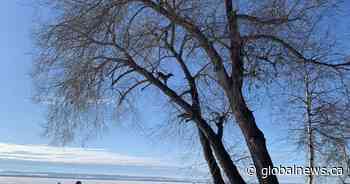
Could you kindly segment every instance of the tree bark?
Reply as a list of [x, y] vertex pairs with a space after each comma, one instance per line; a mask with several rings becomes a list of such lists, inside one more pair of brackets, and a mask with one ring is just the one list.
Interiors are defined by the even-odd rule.
[[263, 178], [262, 171], [263, 168], [272, 168], [273, 164], [269, 154], [267, 150], [265, 138], [261, 130], [257, 126], [253, 113], [249, 109], [246, 103], [242, 92], [243, 82], [243, 77], [244, 65], [243, 60], [241, 56], [241, 36], [239, 30], [238, 22], [236, 12], [233, 7], [232, 0], [225, 0], [226, 14], [228, 23], [230, 39], [230, 56], [232, 64], [231, 72], [231, 81], [229, 82], [222, 81], [221, 84], [227, 84], [223, 87], [228, 98], [230, 102], [231, 109], [240, 128], [243, 133], [255, 166], [258, 179], [260, 183], [265, 184], [279, 184], [276, 175], [271, 175]]
[[230, 102], [230, 106], [237, 122], [244, 136], [252, 157], [255, 166], [257, 171], [257, 175], [260, 183], [278, 184], [278, 180], [275, 175], [271, 175], [264, 179], [261, 172], [263, 168], [272, 168], [273, 164], [267, 149], [266, 144], [265, 138], [263, 132], [259, 129], [257, 125], [253, 114], [248, 107], [246, 103], [242, 92], [243, 80], [243, 63], [240, 57], [240, 49], [238, 45], [238, 48], [233, 46], [231, 56], [233, 65], [232, 66], [232, 70], [231, 83], [229, 87], [223, 86], [226, 94]]
[[[248, 108], [244, 102], [244, 98], [238, 98], [241, 100], [239, 101], [236, 99], [231, 105], [237, 122], [239, 126], [242, 131], [249, 149], [255, 166], [258, 179], [259, 183], [266, 184], [278, 184], [277, 176], [273, 175], [270, 175], [265, 178], [263, 178], [262, 172], [263, 168], [272, 168], [273, 164], [267, 149], [266, 144], [265, 138], [261, 130], [257, 126], [252, 112]], [[242, 96], [239, 93], [238, 96]]]
[[212, 150], [210, 146], [210, 142], [207, 139], [203, 133], [199, 128], [198, 130], [199, 136], [203, 151], [204, 157], [206, 161], [210, 171], [213, 181], [214, 184], [225, 184], [224, 180], [221, 173], [220, 168], [217, 163], [215, 158], [212, 152]]
[[128, 66], [132, 68], [137, 72], [142, 75], [151, 82], [178, 105], [183, 108], [183, 110], [193, 115], [193, 120], [196, 124], [196, 125], [203, 133], [210, 143], [217, 159], [231, 184], [245, 184], [245, 182], [240, 174], [238, 170], [224, 146], [221, 139], [219, 137], [212, 129], [206, 121], [202, 117], [200, 111], [193, 109], [193, 106], [189, 104], [180, 97], [173, 90], [169, 88], [152, 75], [154, 74], [149, 72], [145, 69], [139, 66], [127, 52], [124, 53], [127, 55], [128, 61]]
[[213, 132], [209, 131], [202, 131], [202, 130], [208, 129], [202, 125], [207, 125], [207, 122], [203, 119], [197, 116], [195, 120], [200, 129], [207, 138], [211, 145], [217, 159], [231, 184], [245, 184], [245, 182], [240, 174], [238, 170], [224, 146], [221, 139]]
[[[212, 152], [212, 147], [211, 149], [210, 143], [203, 133], [197, 125], [199, 137], [203, 152], [204, 157], [207, 163], [214, 184], [225, 184], [224, 180], [221, 173], [220, 169]], [[196, 109], [198, 115], [201, 111], [201, 107], [195, 79], [192, 75], [181, 55], [176, 50], [172, 44], [165, 41], [165, 44], [168, 48], [174, 55], [174, 56], [181, 67], [186, 78], [190, 88], [190, 92], [192, 100], [192, 105], [193, 109]], [[174, 32], [173, 35], [175, 34]]]
[[242, 90], [243, 82], [243, 62], [240, 55], [240, 45], [234, 42], [231, 49], [232, 67], [231, 84], [227, 87], [223, 86], [226, 94], [230, 102], [230, 106], [237, 122], [244, 136], [252, 157], [254, 164], [256, 168], [258, 178], [260, 183], [278, 184], [278, 178], [274, 175], [267, 176], [267, 178], [263, 178], [262, 171], [263, 168], [272, 168], [273, 164], [267, 149], [266, 144], [265, 138], [263, 132], [259, 129], [257, 125], [253, 114], [248, 107], [245, 101]]
[[[307, 142], [308, 160], [308, 164], [309, 168], [314, 168], [314, 157], [315, 153], [314, 146], [313, 134], [312, 117], [312, 95], [310, 91], [310, 87], [309, 83], [310, 83], [309, 75], [307, 72], [305, 79], [305, 94], [306, 106], [306, 110], [307, 136]], [[314, 176], [312, 172], [308, 176], [308, 184], [313, 184], [314, 182]]]

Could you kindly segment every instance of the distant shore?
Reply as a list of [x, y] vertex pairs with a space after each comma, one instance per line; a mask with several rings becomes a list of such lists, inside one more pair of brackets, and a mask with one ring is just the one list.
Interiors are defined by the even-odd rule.
[[[25, 177], [24, 176], [20, 177], [9, 176], [9, 177], [0, 176], [0, 184], [7, 184], [11, 183], [22, 184], [34, 184], [32, 183], [39, 184], [56, 184], [59, 182], [62, 184], [73, 184], [78, 180], [74, 179], [54, 178]], [[177, 182], [157, 181], [141, 181], [113, 180], [103, 180], [83, 179], [85, 180], [80, 180], [85, 184], [192, 184], [192, 182]]]
[[139, 181], [148, 182], [155, 182], [180, 183], [205, 183], [205, 181], [203, 180], [197, 180], [181, 179], [177, 178], [159, 177], [136, 176], [114, 175], [108, 175], [86, 174], [79, 174], [61, 173], [39, 172], [27, 172], [7, 171], [2, 171], [4, 172], [0, 172], [0, 177], [5, 178], [37, 178], [50, 179], [54, 179], [61, 180], [59, 179], [76, 180], [89, 180], [112, 181], [129, 181], [141, 182]]

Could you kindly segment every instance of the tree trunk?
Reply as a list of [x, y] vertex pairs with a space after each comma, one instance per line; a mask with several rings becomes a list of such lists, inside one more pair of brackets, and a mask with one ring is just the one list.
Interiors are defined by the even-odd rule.
[[[308, 148], [309, 156], [308, 154], [309, 158], [309, 164], [308, 164], [310, 169], [314, 168], [314, 154], [313, 139], [313, 135], [311, 127], [308, 127]], [[313, 184], [314, 182], [313, 183], [314, 179], [314, 176], [312, 172], [311, 172], [309, 176], [308, 177], [308, 184]]]
[[257, 173], [258, 178], [260, 183], [265, 184], [278, 184], [277, 176], [273, 175], [270, 175], [263, 179], [262, 170], [264, 168], [272, 168], [273, 164], [267, 149], [264, 135], [261, 130], [257, 127], [253, 113], [249, 109], [246, 104], [244, 100], [240, 88], [239, 90], [235, 89], [231, 96], [233, 100], [231, 100], [231, 107], [234, 113], [235, 118], [244, 136], [254, 163]]
[[210, 171], [213, 181], [214, 184], [225, 184], [224, 180], [221, 173], [220, 169], [212, 152], [209, 141], [208, 140], [200, 129], [199, 130], [199, 136], [203, 151], [204, 156]]
[[208, 125], [206, 121], [198, 117], [195, 120], [200, 129], [203, 133], [207, 139], [209, 141], [213, 151], [214, 151], [216, 157], [224, 172], [228, 179], [231, 184], [245, 184], [245, 182], [240, 174], [238, 170], [224, 146], [221, 139], [213, 132], [209, 131], [202, 131], [205, 130], [210, 127], [203, 127], [204, 125]]
[[224, 147], [223, 143], [220, 141], [215, 144], [214, 142], [213, 149], [218, 160], [223, 169], [231, 184], [245, 184], [245, 182], [239, 173], [237, 168], [234, 164], [230, 156]]
[[[309, 84], [310, 82], [308, 74], [306, 74], [305, 81], [305, 85], [306, 91], [305, 89], [306, 107], [306, 120], [307, 126], [306, 124], [307, 132], [307, 142], [308, 160], [308, 164], [309, 168], [314, 168], [314, 151], [315, 153], [314, 146], [313, 134], [312, 119], [312, 97], [310, 92], [310, 88]], [[313, 184], [314, 182], [314, 176], [312, 172], [308, 176], [308, 184]]]
[[[258, 178], [260, 183], [278, 184], [277, 176], [271, 175], [264, 178], [261, 172], [263, 168], [273, 167], [272, 161], [267, 150], [265, 139], [263, 134], [261, 130], [257, 127], [253, 113], [249, 109], [245, 101], [242, 93], [244, 64], [241, 55], [241, 38], [239, 30], [238, 21], [236, 15], [236, 11], [233, 7], [232, 0], [225, 0], [226, 14], [229, 28], [230, 44], [230, 56], [232, 64], [232, 68], [231, 81], [220, 81], [230, 102], [231, 109], [240, 128], [244, 136], [252, 157], [257, 173]], [[220, 78], [218, 75], [218, 79], [225, 80], [225, 78]]]

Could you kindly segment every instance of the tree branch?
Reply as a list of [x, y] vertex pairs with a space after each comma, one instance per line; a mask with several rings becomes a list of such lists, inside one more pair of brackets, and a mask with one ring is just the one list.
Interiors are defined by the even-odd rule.
[[245, 14], [237, 14], [237, 18], [239, 19], [246, 20], [251, 22], [260, 24], [265, 25], [278, 25], [292, 22], [298, 20], [300, 19], [298, 18], [294, 18], [290, 19], [286, 16], [287, 17], [283, 17], [268, 19], [264, 20], [258, 17]]
[[350, 66], [350, 61], [345, 62], [336, 64], [326, 63], [321, 62], [315, 59], [306, 58], [298, 49], [294, 47], [289, 43], [283, 39], [276, 36], [264, 34], [258, 34], [256, 35], [246, 36], [242, 37], [243, 42], [245, 42], [257, 40], [262, 39], [266, 39], [279, 44], [285, 48], [289, 51], [296, 57], [302, 61], [305, 62], [310, 62], [317, 65], [321, 65], [338, 69], [350, 70], [350, 69], [346, 68], [343, 67], [348, 66]]
[[178, 15], [170, 9], [165, 9], [157, 4], [150, 0], [134, 0], [140, 2], [141, 2], [155, 11], [169, 19], [175, 23], [181, 26], [186, 29], [189, 33], [195, 37], [201, 45], [203, 49], [204, 49], [214, 66], [214, 69], [216, 73], [221, 80], [220, 81], [223, 87], [229, 89], [230, 84], [228, 83], [229, 81], [229, 77], [225, 68], [221, 57], [212, 44], [201, 31], [198, 27], [188, 20]]

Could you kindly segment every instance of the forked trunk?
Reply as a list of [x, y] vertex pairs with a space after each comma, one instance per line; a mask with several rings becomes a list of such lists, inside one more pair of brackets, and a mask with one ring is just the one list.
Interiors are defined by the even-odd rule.
[[[203, 132], [203, 134], [207, 139], [210, 143], [211, 147], [214, 152], [216, 158], [222, 168], [230, 183], [231, 184], [245, 184], [245, 182], [239, 172], [237, 168], [233, 162], [229, 154], [225, 148], [223, 144], [221, 139], [217, 135], [212, 132]], [[195, 120], [199, 122], [196, 124], [200, 124], [203, 125], [208, 123], [204, 120], [199, 118]]]
[[210, 144], [210, 143], [205, 136], [201, 130], [197, 130], [199, 131], [199, 136], [203, 151], [204, 156], [208, 166], [210, 173], [212, 177], [213, 181], [214, 184], [225, 184], [224, 180], [221, 173], [220, 168], [217, 163], [212, 151]]

